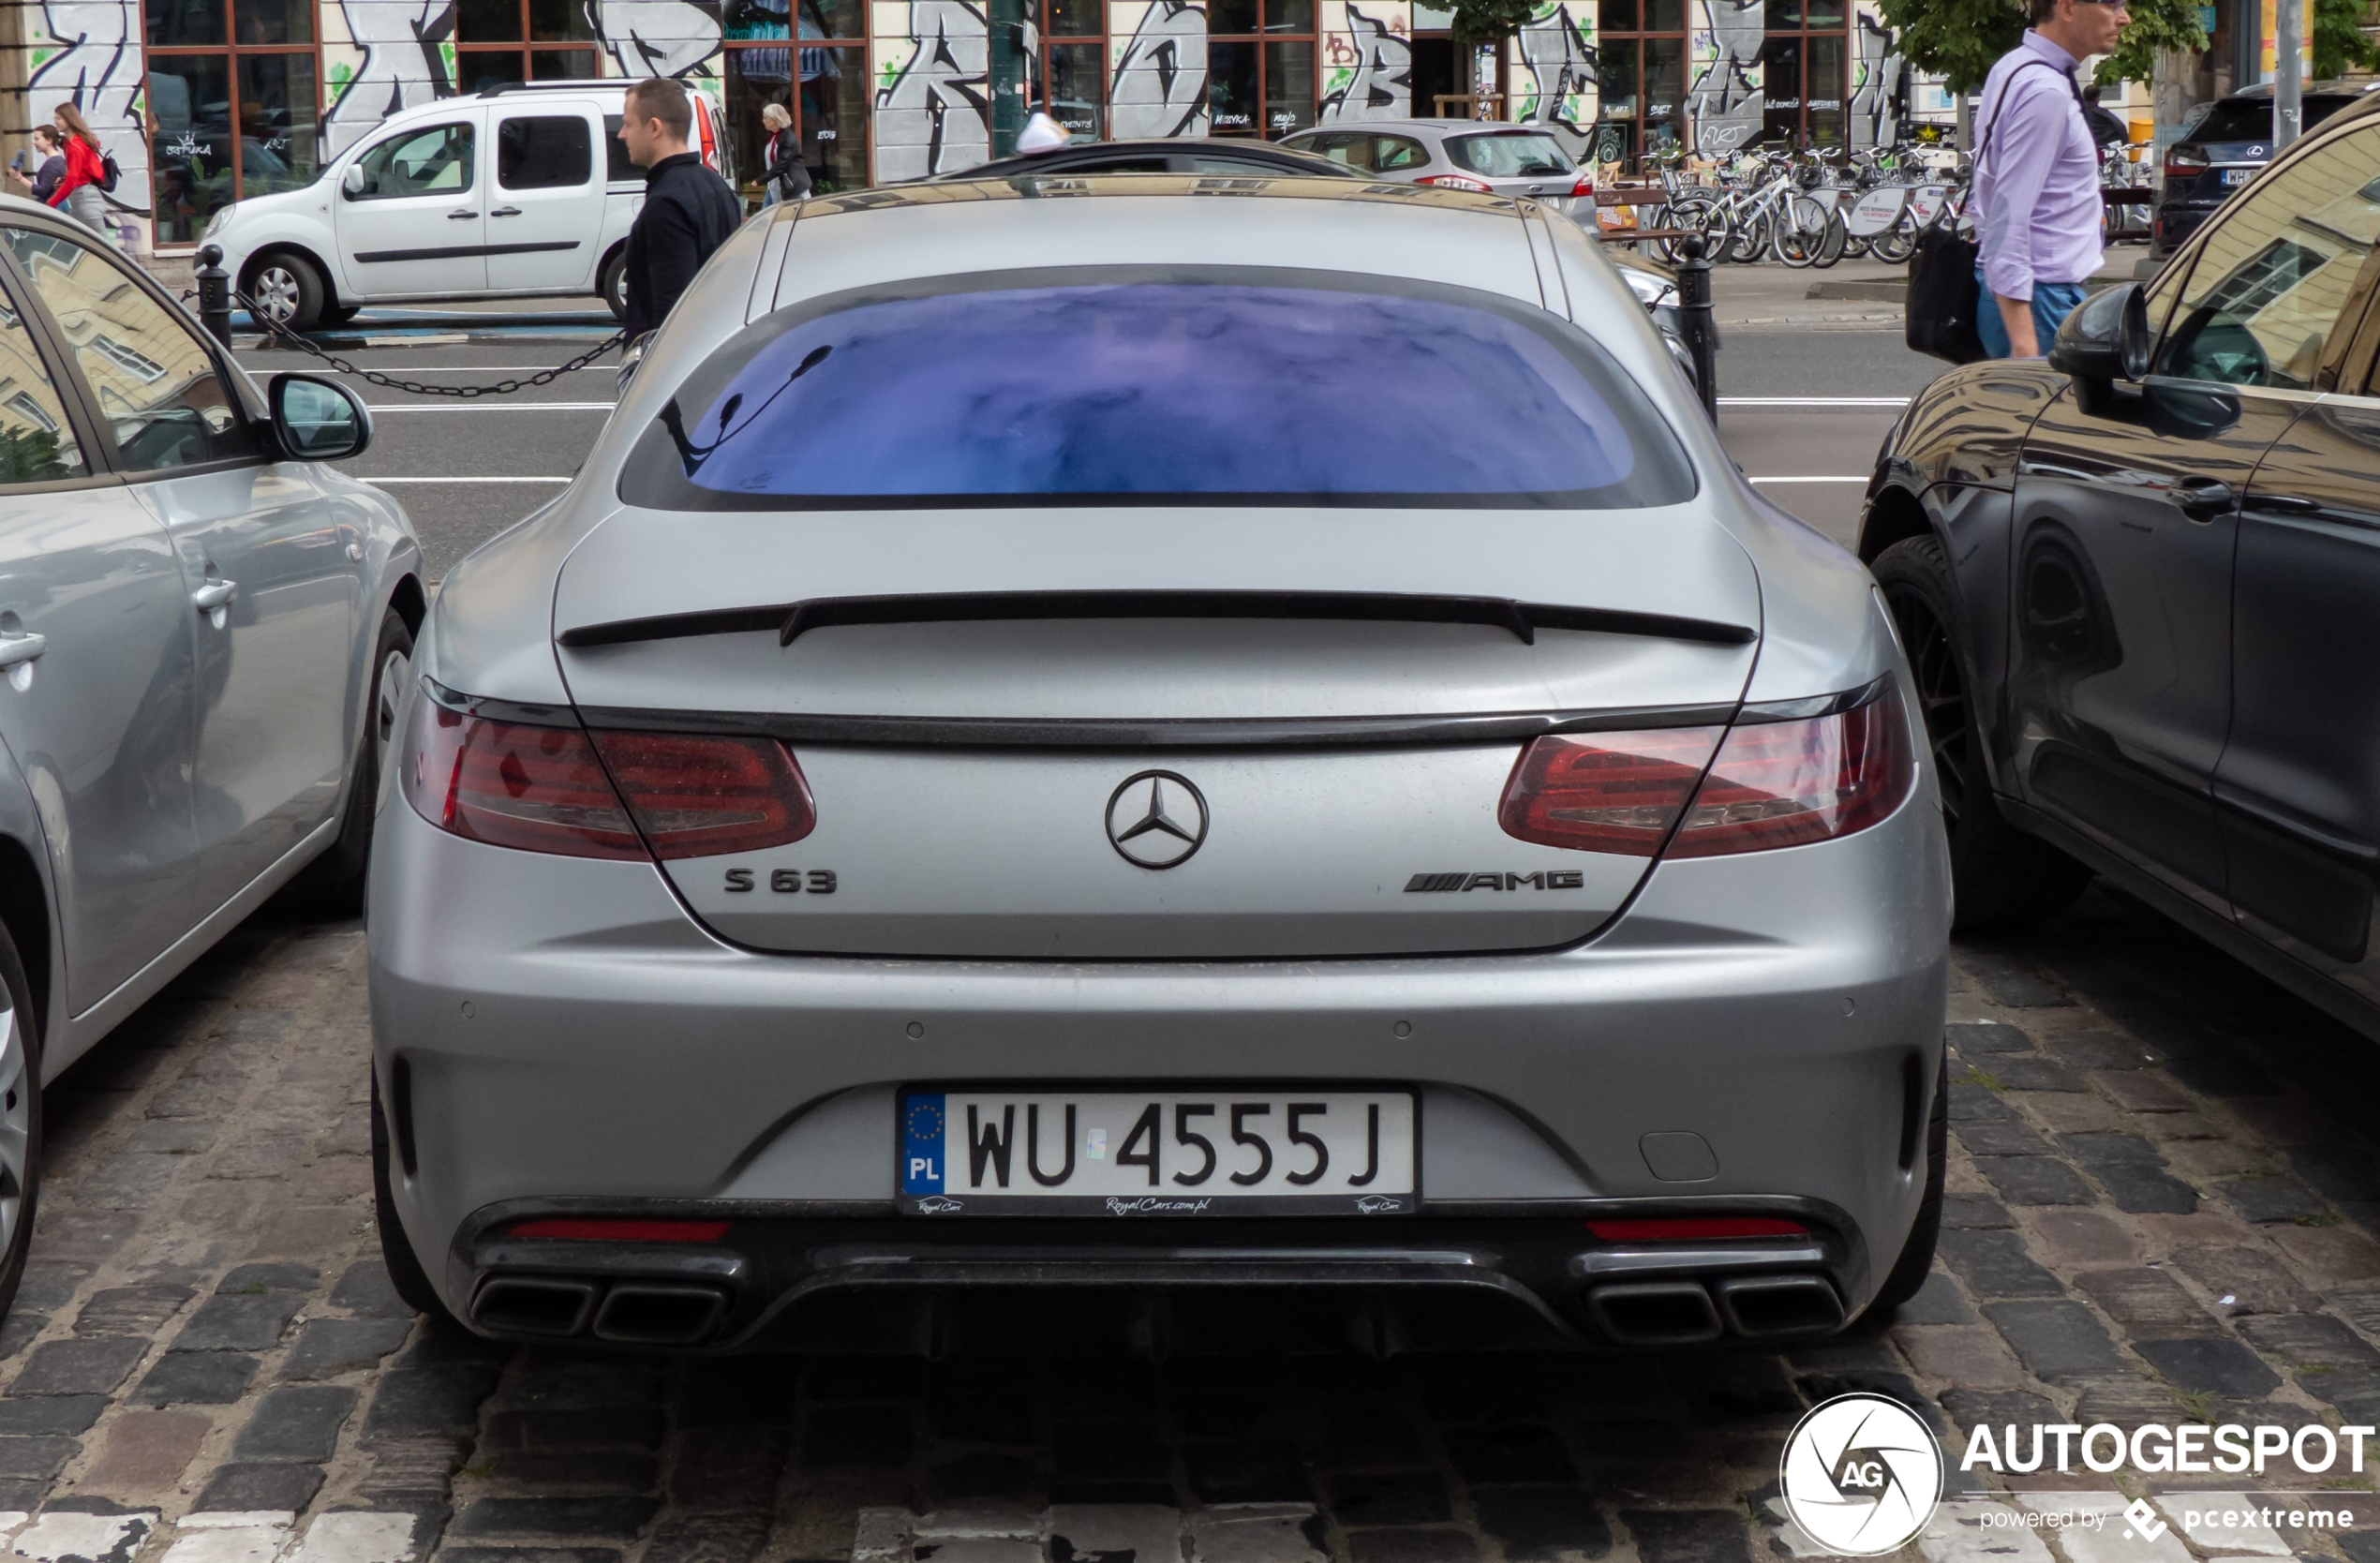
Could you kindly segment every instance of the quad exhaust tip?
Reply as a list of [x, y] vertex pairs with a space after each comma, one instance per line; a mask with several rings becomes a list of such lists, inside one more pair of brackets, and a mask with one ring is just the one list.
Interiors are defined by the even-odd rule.
[[648, 1346], [692, 1346], [707, 1338], [717, 1329], [729, 1309], [725, 1291], [709, 1286], [624, 1281], [605, 1288], [596, 1281], [553, 1276], [498, 1276], [483, 1284], [471, 1306], [472, 1322], [498, 1334], [565, 1338], [586, 1335], [611, 1343]]
[[1846, 1320], [1841, 1300], [1830, 1283], [1814, 1273], [1720, 1278], [1708, 1287], [1691, 1280], [1620, 1283], [1595, 1288], [1587, 1297], [1588, 1311], [1598, 1326], [1622, 1344], [1648, 1346], [1689, 1345], [1716, 1340], [1727, 1334], [1761, 1339], [1825, 1334], [1839, 1329]]

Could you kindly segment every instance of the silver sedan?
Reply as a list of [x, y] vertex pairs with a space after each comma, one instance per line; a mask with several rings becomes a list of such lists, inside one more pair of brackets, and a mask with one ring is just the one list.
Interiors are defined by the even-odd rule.
[[159, 287], [82, 226], [22, 199], [0, 201], [0, 1311], [14, 1296], [29, 1245], [41, 1165], [40, 1084], [54, 1077], [280, 887], [304, 881], [325, 901], [360, 909], [382, 754], [424, 608], [417, 544], [402, 512], [379, 492], [320, 465], [362, 451], [371, 433], [366, 409], [337, 383], [284, 374], [261, 393]]
[[1568, 212], [1574, 197], [1584, 202], [1573, 215], [1593, 222], [1593, 166], [1578, 165], [1553, 133], [1525, 125], [1462, 119], [1412, 119], [1354, 122], [1313, 128], [1287, 137], [1279, 145], [1323, 157], [1375, 179], [1538, 199]]
[[1867, 573], [1742, 481], [1615, 273], [1576, 226], [1509, 198], [1349, 181], [1154, 176], [921, 185], [779, 209], [731, 238], [666, 322], [567, 494], [455, 568], [431, 613], [377, 839], [369, 928], [382, 1243], [403, 1294], [489, 1334], [684, 1347], [890, 1350], [1097, 1342], [1168, 1351], [1214, 1343], [1660, 1342], [1821, 1334], [1912, 1292], [1927, 1272], [1943, 1186], [1942, 1018], [1948, 902], [1942, 825], [1906, 667]]

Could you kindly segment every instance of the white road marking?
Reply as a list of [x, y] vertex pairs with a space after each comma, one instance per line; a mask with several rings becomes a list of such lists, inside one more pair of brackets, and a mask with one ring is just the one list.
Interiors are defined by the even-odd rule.
[[149, 1533], [158, 1514], [155, 1510], [127, 1514], [105, 1515], [67, 1512], [45, 1513], [13, 1539], [11, 1554], [39, 1563], [60, 1563], [68, 1558], [87, 1559], [92, 1563], [126, 1563]]
[[1747, 480], [1755, 484], [1855, 484], [1865, 485], [1870, 479], [1865, 475], [1841, 476], [1834, 475], [1814, 476], [1805, 475], [1786, 475], [1782, 476], [1751, 476]]
[[176, 1523], [176, 1538], [164, 1556], [164, 1563], [271, 1563], [288, 1539], [296, 1515], [290, 1511], [212, 1511], [186, 1515]]
[[1716, 399], [1720, 407], [1798, 409], [1846, 408], [1877, 409], [1895, 409], [1908, 406], [1911, 398], [1903, 396], [1864, 397], [1732, 396], [1721, 395]]
[[414, 1515], [401, 1512], [338, 1511], [320, 1515], [310, 1526], [305, 1539], [289, 1556], [288, 1563], [408, 1563], [413, 1555]]
[[433, 477], [424, 476], [368, 477], [360, 480], [377, 485], [433, 484], [566, 484], [573, 481], [570, 477], [516, 476]]

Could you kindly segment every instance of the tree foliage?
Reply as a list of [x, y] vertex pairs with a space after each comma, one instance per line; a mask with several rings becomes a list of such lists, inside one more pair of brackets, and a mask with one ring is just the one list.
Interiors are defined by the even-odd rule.
[[2025, 11], [2011, 0], [1879, 0], [1882, 18], [1897, 36], [1902, 52], [1917, 69], [1941, 76], [1952, 94], [1970, 93], [1982, 84], [1994, 62], [2016, 44], [2025, 26]]
[[2335, 78], [2351, 69], [2369, 69], [2380, 63], [2380, 51], [2359, 29], [2367, 10], [2363, 0], [2312, 0], [2313, 10], [2313, 44], [2311, 75], [2318, 79]]
[[2120, 81], [2152, 81], [2156, 56], [2164, 51], [2201, 52], [2209, 47], [2209, 40], [2199, 22], [2199, 0], [2126, 0], [2131, 20], [2114, 51], [2102, 58], [2093, 78], [2104, 84]]
[[1454, 0], [1450, 33], [1454, 44], [1466, 48], [1497, 45], [1512, 36], [1533, 17], [1538, 0]]

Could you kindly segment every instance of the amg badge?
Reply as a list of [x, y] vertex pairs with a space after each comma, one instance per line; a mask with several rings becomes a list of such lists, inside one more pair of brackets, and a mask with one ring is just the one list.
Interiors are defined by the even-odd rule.
[[1573, 889], [1583, 888], [1583, 871], [1540, 871], [1528, 873], [1482, 871], [1471, 872], [1415, 873], [1405, 886], [1406, 893], [1465, 892], [1475, 890], [1507, 891], [1526, 887], [1540, 890]]

